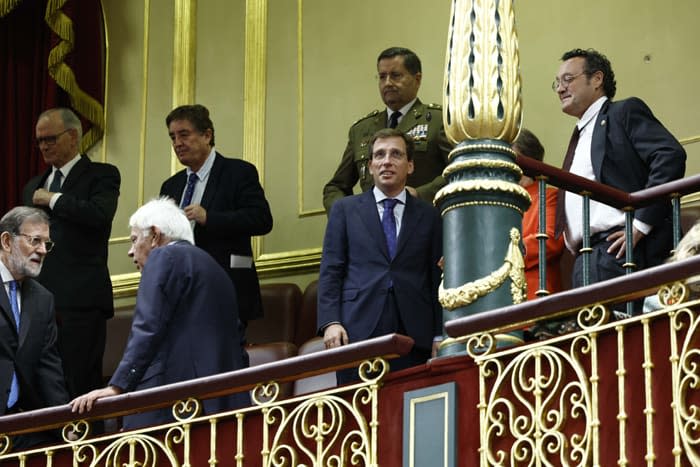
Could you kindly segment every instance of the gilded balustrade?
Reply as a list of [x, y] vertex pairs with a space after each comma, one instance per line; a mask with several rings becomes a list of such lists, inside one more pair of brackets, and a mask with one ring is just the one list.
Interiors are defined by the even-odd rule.
[[[280, 399], [279, 384], [275, 381], [258, 384], [251, 393], [254, 404], [248, 408], [202, 417], [200, 401], [192, 398], [175, 403], [172, 408], [175, 420], [172, 424], [90, 438], [89, 423], [84, 420], [72, 422], [63, 427], [63, 444], [12, 454], [10, 439], [7, 435], [0, 436], [0, 464], [15, 463], [22, 466], [30, 460], [43, 459], [44, 465], [103, 466], [179, 466], [228, 464], [226, 460], [235, 459], [235, 466], [251, 465], [278, 466], [377, 465], [378, 391], [389, 365], [382, 357], [364, 361], [360, 366], [361, 381], [356, 384], [296, 398]], [[77, 435], [77, 439], [71, 439], [71, 433]]]
[[478, 366], [480, 445], [479, 463], [483, 466], [516, 466], [537, 465], [590, 466], [613, 465], [625, 466], [645, 464], [651, 466], [700, 465], [700, 314], [700, 299], [691, 298], [687, 286], [682, 281], [662, 286], [657, 296], [662, 309], [622, 321], [609, 322], [610, 306], [597, 302], [580, 309], [576, 314], [580, 331], [546, 341], [505, 349], [499, 348], [495, 337], [502, 329], [475, 333], [461, 339]]

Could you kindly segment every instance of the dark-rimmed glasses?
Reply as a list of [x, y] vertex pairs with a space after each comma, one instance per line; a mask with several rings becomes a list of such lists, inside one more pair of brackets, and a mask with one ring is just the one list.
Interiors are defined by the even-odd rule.
[[47, 145], [51, 146], [55, 145], [59, 137], [70, 130], [70, 128], [68, 128], [61, 132], [54, 135], [45, 136], [43, 137], [39, 137], [35, 139], [36, 145], [39, 146], [43, 143]]
[[52, 240], [46, 240], [38, 236], [34, 236], [21, 233], [13, 234], [13, 236], [20, 236], [25, 237], [32, 248], [38, 248], [42, 244], [43, 244], [47, 252], [50, 252], [53, 248], [55, 244]]

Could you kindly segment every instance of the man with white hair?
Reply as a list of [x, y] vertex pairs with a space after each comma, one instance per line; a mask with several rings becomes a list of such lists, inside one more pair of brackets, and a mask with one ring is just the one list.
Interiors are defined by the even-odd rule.
[[[235, 289], [226, 274], [206, 252], [193, 245], [193, 235], [188, 218], [170, 199], [162, 198], [147, 203], [135, 212], [130, 219], [132, 245], [128, 253], [142, 274], [131, 331], [123, 357], [107, 387], [95, 390], [74, 399], [71, 403], [74, 412], [82, 413], [91, 409], [98, 398], [149, 388], [243, 368], [242, 350]], [[172, 412], [169, 408], [124, 417], [124, 428], [130, 429], [173, 421]], [[213, 413], [246, 405], [250, 402], [248, 393], [203, 401], [204, 413]]]

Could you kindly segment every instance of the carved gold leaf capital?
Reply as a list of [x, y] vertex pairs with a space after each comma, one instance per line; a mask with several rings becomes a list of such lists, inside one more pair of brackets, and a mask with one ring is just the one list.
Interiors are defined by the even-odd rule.
[[531, 202], [531, 198], [526, 189], [515, 183], [498, 180], [475, 179], [462, 181], [452, 182], [439, 190], [435, 197], [434, 204], [438, 207], [444, 198], [460, 193], [484, 191], [497, 191], [510, 194], [513, 194]]
[[511, 162], [495, 159], [480, 158], [461, 161], [453, 162], [444, 169], [443, 174], [443, 178], [453, 174], [464, 170], [481, 169], [485, 168], [487, 169], [508, 170], [516, 173], [520, 178], [523, 173], [521, 168], [516, 164]]
[[519, 55], [512, 0], [491, 1], [481, 0], [454, 0], [452, 4], [451, 22], [449, 27], [447, 57], [444, 83], [443, 116], [447, 137], [455, 143], [467, 140], [491, 138], [512, 142], [517, 135], [521, 121], [521, 82], [519, 74]]

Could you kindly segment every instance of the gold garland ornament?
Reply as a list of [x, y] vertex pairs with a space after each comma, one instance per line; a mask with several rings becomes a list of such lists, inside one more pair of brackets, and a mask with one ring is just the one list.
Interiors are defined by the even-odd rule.
[[514, 305], [521, 303], [525, 300], [526, 284], [524, 270], [524, 260], [519, 247], [520, 233], [517, 228], [510, 228], [510, 242], [504, 263], [501, 267], [487, 276], [465, 284], [456, 288], [445, 289], [442, 280], [439, 287], [439, 300], [444, 309], [451, 311], [466, 306], [495, 290], [503, 284], [507, 278], [511, 278], [511, 294]]

